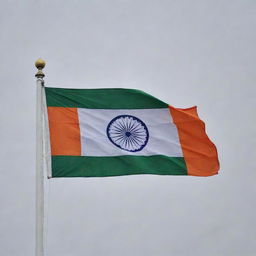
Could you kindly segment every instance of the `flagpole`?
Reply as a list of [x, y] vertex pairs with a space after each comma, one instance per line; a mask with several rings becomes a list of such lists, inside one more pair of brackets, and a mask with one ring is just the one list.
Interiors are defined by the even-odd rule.
[[36, 88], [37, 93], [36, 120], [36, 247], [35, 256], [44, 256], [44, 180], [43, 157], [43, 100], [44, 82], [43, 77], [44, 79], [44, 74], [42, 70], [45, 66], [45, 62], [41, 59], [39, 59], [34, 63], [38, 71], [35, 75], [37, 79], [36, 84], [37, 90]]

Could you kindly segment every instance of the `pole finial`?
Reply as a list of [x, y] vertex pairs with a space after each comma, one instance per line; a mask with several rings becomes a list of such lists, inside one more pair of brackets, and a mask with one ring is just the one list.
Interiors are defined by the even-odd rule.
[[40, 58], [35, 62], [35, 65], [38, 70], [39, 71], [35, 74], [35, 78], [36, 77], [39, 79], [43, 79], [45, 75], [44, 74], [42, 70], [45, 66], [46, 64], [44, 60]]

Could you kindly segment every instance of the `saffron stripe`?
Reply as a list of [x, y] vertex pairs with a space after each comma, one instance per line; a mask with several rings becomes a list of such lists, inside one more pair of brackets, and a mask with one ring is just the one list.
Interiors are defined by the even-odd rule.
[[79, 126], [78, 113], [76, 108], [51, 107], [48, 107], [48, 116], [50, 133], [51, 151], [51, 155], [73, 155], [77, 156], [81, 155], [81, 147], [80, 130]]
[[181, 109], [170, 106], [170, 112], [172, 116], [173, 120], [177, 127], [181, 145], [188, 171], [188, 175], [199, 176], [208, 176], [217, 174], [219, 169], [219, 163], [217, 154], [217, 150], [214, 144], [210, 140], [207, 135], [205, 129], [205, 125], [203, 121], [199, 119], [196, 107], [185, 109]]

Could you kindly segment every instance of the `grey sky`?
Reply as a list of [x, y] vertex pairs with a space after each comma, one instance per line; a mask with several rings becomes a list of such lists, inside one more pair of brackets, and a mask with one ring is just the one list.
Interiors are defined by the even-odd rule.
[[0, 8], [0, 106], [0, 134], [1, 138], [0, 169], [1, 173], [0, 184], [0, 255], [11, 256], [34, 256], [35, 188], [35, 75], [34, 61], [40, 56], [48, 62], [45, 70], [47, 86], [82, 88], [113, 87], [139, 88], [177, 107], [198, 106], [199, 115], [206, 123], [208, 135], [217, 146], [221, 165], [220, 175], [207, 178], [144, 175], [124, 177], [79, 179], [58, 179], [47, 182], [48, 217], [47, 222], [47, 256], [93, 255], [102, 256], [170, 256], [253, 256], [256, 252], [256, 205], [255, 201], [256, 157], [256, 117], [255, 113], [256, 77], [255, 67], [256, 51], [256, 2], [252, 0], [217, 1], [203, 0], [191, 1], [187, 0], [87, 1], [44, 1], [1, 1]]

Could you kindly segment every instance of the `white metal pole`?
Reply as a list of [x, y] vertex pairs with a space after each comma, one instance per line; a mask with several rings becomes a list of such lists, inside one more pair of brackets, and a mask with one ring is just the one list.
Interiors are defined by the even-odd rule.
[[35, 256], [44, 256], [44, 182], [43, 149], [43, 111], [42, 113], [43, 107], [43, 103], [42, 99], [44, 87], [44, 81], [43, 79], [44, 75], [42, 71], [45, 65], [45, 61], [38, 59], [35, 64], [38, 70], [36, 74], [37, 80], [36, 84], [37, 88], [37, 94], [36, 127], [36, 249]]

